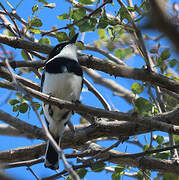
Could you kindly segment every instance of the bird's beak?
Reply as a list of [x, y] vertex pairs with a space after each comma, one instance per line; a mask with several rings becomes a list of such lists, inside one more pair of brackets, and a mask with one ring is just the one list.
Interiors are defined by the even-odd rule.
[[72, 38], [70, 41], [70, 43], [76, 43], [76, 41], [78, 37], [79, 33], [76, 33]]

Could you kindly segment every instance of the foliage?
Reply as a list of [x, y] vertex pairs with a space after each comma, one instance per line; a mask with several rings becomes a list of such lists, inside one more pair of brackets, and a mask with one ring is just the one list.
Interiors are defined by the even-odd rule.
[[[10, 1], [1, 2], [10, 14], [0, 12], [1, 28], [0, 33], [9, 38], [13, 38], [17, 37], [25, 42], [21, 47], [21, 50], [14, 49], [21, 43], [17, 38], [16, 42], [4, 43], [12, 47], [11, 49], [4, 45], [0, 46], [0, 79], [0, 87], [5, 88], [1, 83], [10, 83], [12, 87], [5, 86], [6, 90], [15, 88], [16, 92], [7, 98], [13, 112], [18, 120], [28, 117], [28, 120], [32, 118], [32, 106], [43, 115], [41, 104], [37, 99], [30, 100], [31, 96], [25, 91], [20, 88], [18, 90], [16, 82], [13, 79], [2, 73], [4, 69], [9, 73], [11, 71], [6, 67], [5, 58], [12, 66], [12, 72], [23, 78], [17, 80], [19, 84], [37, 91], [39, 87], [36, 83], [40, 82], [39, 77], [42, 72], [42, 67], [34, 65], [30, 67], [26, 64], [44, 60], [46, 55], [55, 44], [70, 40], [76, 32], [80, 33], [81, 40], [76, 43], [80, 53], [89, 54], [88, 61], [84, 60], [80, 60], [83, 66], [89, 67], [95, 70], [104, 71], [99, 74], [92, 71], [84, 70], [89, 78], [93, 79], [93, 85], [100, 84], [98, 88], [99, 94], [93, 89], [96, 99], [93, 103], [94, 108], [85, 106], [90, 111], [77, 111], [80, 115], [79, 122], [81, 126], [76, 128], [77, 134], [74, 133], [74, 142], [65, 142], [65, 147], [73, 149], [73, 155], [78, 159], [80, 163], [73, 161], [73, 164], [80, 179], [85, 179], [87, 175], [109, 171], [113, 180], [123, 179], [127, 176], [127, 172], [136, 179], [161, 179], [166, 180], [173, 179], [177, 179], [177, 175], [170, 169], [165, 173], [160, 166], [156, 169], [162, 171], [154, 174], [152, 168], [146, 169], [140, 165], [137, 156], [131, 160], [130, 157], [122, 159], [118, 154], [123, 154], [127, 155], [129, 148], [131, 153], [147, 153], [141, 157], [154, 158], [161, 160], [171, 160], [173, 156], [172, 151], [168, 150], [154, 153], [148, 153], [152, 150], [165, 148], [171, 146], [171, 139], [158, 131], [168, 132], [166, 125], [172, 124], [174, 126], [179, 125], [171, 119], [163, 124], [160, 120], [155, 123], [161, 123], [160, 127], [152, 124], [157, 114], [172, 111], [176, 108], [179, 103], [178, 96], [175, 91], [178, 86], [175, 87], [173, 91], [164, 82], [170, 83], [172, 81], [175, 86], [179, 81], [178, 75], [179, 69], [179, 63], [177, 55], [178, 51], [174, 51], [172, 45], [166, 39], [162, 39], [168, 35], [163, 32], [161, 28], [157, 28], [163, 33], [157, 32], [150, 32], [155, 26], [147, 15], [152, 8], [150, 1], [144, 0], [139, 1], [133, 0], [131, 4], [120, 0], [113, 1], [91, 0], [80, 0], [76, 1], [68, 0], [69, 6], [62, 12], [56, 10], [56, 6], [63, 3], [56, 1], [56, 3], [44, 0], [35, 0], [29, 7], [31, 13], [23, 17], [18, 13], [18, 9], [22, 8], [26, 1], [19, 1], [13, 8]], [[175, 27], [179, 17], [176, 3], [172, 3], [173, 7], [167, 6], [167, 2], [162, 2], [169, 10], [169, 18]], [[97, 98], [104, 103], [108, 102], [114, 111], [111, 118], [108, 111], [104, 111], [100, 108], [95, 109], [99, 114], [93, 115], [91, 111], [98, 107]], [[134, 124], [134, 129], [119, 129], [119, 134], [116, 134], [116, 130], [124, 121], [124, 120]], [[121, 143], [119, 147], [113, 146], [109, 148], [113, 143], [109, 140], [120, 140], [125, 136], [131, 144]], [[49, 13], [53, 14], [54, 22], [52, 27], [46, 25], [47, 23], [43, 13]], [[19, 57], [25, 61], [26, 65], [15, 68], [16, 62]], [[91, 143], [95, 143], [101, 147], [98, 149], [84, 149]], [[65, 178], [69, 180], [72, 179], [72, 174], [61, 171]], [[104, 147], [110, 149], [106, 152], [100, 144], [102, 140], [109, 143]], [[179, 145], [179, 135], [173, 135], [173, 140]], [[140, 122], [147, 119], [152, 121], [150, 125]], [[81, 141], [80, 136], [83, 132], [87, 132], [84, 137], [85, 141]], [[6, 23], [2, 16], [9, 17], [10, 24]], [[123, 108], [123, 102], [130, 103], [130, 106]], [[103, 87], [108, 88], [112, 93], [107, 94]], [[98, 97], [100, 93], [104, 95], [106, 100]], [[118, 74], [117, 78], [113, 78], [113, 71]], [[40, 45], [41, 49], [34, 49], [36, 44]], [[158, 130], [148, 135], [152, 128]], [[126, 151], [120, 153], [120, 151], [124, 146]], [[162, 83], [156, 78], [162, 77]], [[79, 157], [75, 151], [79, 149]], [[134, 173], [132, 169], [134, 165], [136, 168]], [[141, 150], [137, 151], [134, 146], [136, 146]], [[85, 93], [89, 93], [90, 88], [87, 89]], [[38, 159], [41, 155], [36, 152]], [[139, 134], [144, 134], [143, 139]], [[70, 107], [70, 101], [66, 108]], [[125, 113], [119, 113], [124, 109]], [[25, 137], [31, 137], [28, 133]], [[87, 153], [87, 155], [83, 157], [83, 153]], [[88, 163], [88, 157], [92, 159]], [[116, 72], [117, 67], [121, 70]], [[13, 23], [12, 19], [18, 21]], [[136, 118], [140, 118], [139, 123]], [[135, 159], [138, 163], [133, 163]], [[23, 130], [19, 132], [22, 135]], [[94, 56], [98, 57], [97, 61]], [[152, 64], [148, 63], [152, 60]], [[89, 118], [91, 122], [87, 122]], [[119, 117], [115, 119], [113, 117]]]

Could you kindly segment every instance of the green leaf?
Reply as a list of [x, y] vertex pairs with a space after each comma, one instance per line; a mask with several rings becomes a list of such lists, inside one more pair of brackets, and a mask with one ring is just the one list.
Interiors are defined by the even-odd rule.
[[50, 3], [43, 6], [51, 9], [52, 9], [57, 6], [56, 5], [55, 3]]
[[152, 111], [153, 104], [149, 101], [146, 99], [142, 97], [138, 98], [137, 101], [136, 99], [134, 103], [135, 107], [135, 112], [139, 113], [137, 114], [146, 115], [151, 115]]
[[149, 147], [151, 147], [147, 144], [143, 146], [143, 151], [145, 151], [149, 150]]
[[42, 106], [41, 108], [40, 115], [44, 114]]
[[86, 124], [87, 122], [87, 120], [85, 118], [81, 117], [80, 120], [80, 124]]
[[174, 139], [176, 144], [179, 144], [179, 135], [174, 135]]
[[145, 11], [149, 10], [148, 9], [147, 1], [146, 3], [145, 0], [142, 4], [142, 9]]
[[78, 170], [77, 173], [79, 175], [80, 179], [83, 179], [88, 171], [87, 169], [83, 168], [82, 168]]
[[42, 21], [38, 18], [33, 18], [31, 21], [31, 26], [36, 27], [41, 27], [42, 25]]
[[3, 31], [3, 34], [9, 36], [14, 36], [14, 34], [10, 31], [7, 29]]
[[170, 151], [164, 151], [166, 152], [161, 152], [156, 154], [155, 157], [157, 158], [164, 159], [168, 160], [168, 159], [170, 155]]
[[126, 8], [122, 6], [119, 11], [120, 17], [122, 22], [123, 19], [128, 19], [126, 20], [130, 21], [130, 17], [126, 10]]
[[153, 48], [149, 50], [151, 52], [149, 53], [156, 54], [157, 53], [157, 49]]
[[121, 175], [122, 175], [125, 168], [122, 166], [117, 166], [116, 168], [115, 166], [115, 171], [112, 175], [112, 179], [115, 180], [120, 180]]
[[38, 34], [42, 33], [41, 32], [41, 30], [33, 28], [28, 29], [33, 33]]
[[121, 176], [121, 173], [117, 173], [115, 171], [112, 175], [112, 180], [120, 180]]
[[143, 15], [143, 13], [141, 9], [142, 8], [139, 8], [135, 3], [134, 9], [132, 9], [138, 13], [138, 14]]
[[112, 41], [114, 41], [115, 37], [116, 37], [116, 33], [115, 32], [114, 27], [111, 27], [111, 26], [107, 28], [107, 31]]
[[41, 38], [39, 41], [40, 44], [50, 45], [50, 39], [48, 38]]
[[20, 102], [19, 100], [15, 99], [11, 99], [10, 101], [9, 99], [9, 104], [14, 105]]
[[97, 28], [100, 29], [104, 29], [109, 25], [110, 21], [107, 17], [107, 16], [104, 12], [103, 16], [99, 19], [99, 22]]
[[124, 59], [126, 59], [132, 56], [133, 54], [133, 49], [131, 48], [126, 48], [122, 49], [118, 49], [115, 51], [115, 55], [119, 58], [123, 60]]
[[78, 24], [78, 25], [80, 32], [88, 32], [95, 31], [96, 27], [97, 20], [94, 18], [89, 18], [91, 19], [86, 19], [83, 21], [79, 23]]
[[175, 59], [171, 59], [169, 62], [171, 68], [172, 68], [177, 64], [177, 60]]
[[73, 38], [76, 33], [76, 29], [73, 25], [72, 27], [69, 27], [69, 32], [70, 30], [69, 35], [69, 39]]
[[103, 170], [104, 170], [106, 164], [103, 162], [101, 162], [101, 163], [93, 165], [91, 168], [92, 171], [95, 172], [99, 172]]
[[22, 97], [23, 101], [27, 101], [25, 102], [29, 101], [29, 97], [26, 95], [25, 95]]
[[20, 113], [26, 113], [29, 107], [27, 103], [22, 103], [21, 105], [20, 103], [19, 109]]
[[21, 50], [21, 55], [23, 58], [23, 59], [27, 61], [28, 60], [30, 59], [28, 57], [24, 50]]
[[72, 16], [71, 17], [75, 20], [79, 20], [86, 15], [86, 10], [79, 8], [74, 8], [72, 12]]
[[174, 174], [170, 173], [165, 173], [163, 177], [163, 180], [178, 180], [178, 176]]
[[61, 42], [65, 41], [69, 39], [66, 32], [57, 32], [56, 35], [58, 41]]
[[67, 20], [69, 18], [69, 14], [67, 13], [63, 13], [65, 14], [62, 14], [56, 17], [59, 19], [62, 20]]
[[23, 98], [21, 93], [16, 93], [16, 95], [17, 99], [21, 101], [22, 99]]
[[115, 45], [113, 41], [109, 41], [106, 46], [106, 47], [109, 51], [113, 52], [115, 48]]
[[81, 41], [77, 41], [76, 44], [77, 48], [81, 50], [85, 50], [86, 49], [84, 43]]
[[37, 102], [33, 102], [33, 105], [37, 111], [41, 106], [41, 104]]
[[103, 29], [98, 29], [98, 34], [100, 39], [104, 39], [106, 36], [106, 31]]
[[122, 166], [119, 165], [115, 167], [115, 172], [116, 172], [120, 173], [124, 171], [125, 168]]
[[167, 73], [163, 75], [167, 77], [170, 78], [175, 74], [171, 73]]
[[137, 173], [137, 179], [139, 180], [143, 180], [143, 173], [140, 169]]
[[160, 146], [164, 141], [164, 137], [159, 135], [158, 135], [155, 140], [156, 140], [156, 141]]
[[95, 2], [97, 1], [95, 0], [79, 0], [79, 3], [86, 5], [89, 5], [94, 3]]
[[14, 105], [13, 108], [13, 112], [15, 112], [19, 111], [19, 105]]
[[38, 2], [40, 2], [46, 5], [47, 3], [48, 5], [48, 2], [44, 0], [38, 0]]
[[35, 4], [32, 8], [33, 14], [39, 9], [39, 8], [38, 4]]
[[144, 88], [141, 84], [137, 83], [133, 83], [133, 85], [131, 87], [132, 92], [135, 94], [141, 94], [144, 90]]
[[161, 59], [164, 60], [168, 59], [171, 55], [169, 49], [164, 49], [166, 50], [163, 50], [160, 56]]

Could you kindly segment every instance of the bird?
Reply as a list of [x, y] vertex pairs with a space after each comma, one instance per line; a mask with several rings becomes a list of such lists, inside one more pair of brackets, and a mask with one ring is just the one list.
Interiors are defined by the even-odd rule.
[[[69, 41], [63, 42], [55, 46], [49, 54], [48, 58], [45, 63], [44, 70], [42, 74], [41, 83], [41, 92], [60, 99], [69, 101], [74, 102], [80, 102], [79, 100], [83, 85], [83, 72], [78, 60], [76, 42], [78, 36], [77, 32]], [[42, 105], [43, 110], [47, 126], [50, 133], [56, 142], [59, 146], [67, 123], [70, 119], [73, 113], [73, 112], [67, 109], [61, 108], [51, 104], [43, 102]], [[59, 154], [48, 139], [47, 146], [45, 156], [45, 161], [44, 166], [53, 170], [59, 169]]]

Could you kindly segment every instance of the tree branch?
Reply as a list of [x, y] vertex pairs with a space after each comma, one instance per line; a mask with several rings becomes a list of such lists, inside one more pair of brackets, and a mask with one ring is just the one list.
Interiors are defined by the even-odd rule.
[[[129, 67], [108, 62], [102, 60], [93, 56], [88, 55], [80, 53], [79, 54], [79, 61], [81, 65], [107, 73], [116, 77], [123, 77], [131, 79], [144, 81], [167, 89], [174, 92], [179, 93], [179, 83], [162, 75], [142, 69], [134, 68]], [[24, 49], [36, 51], [44, 53], [49, 53], [50, 51], [53, 47], [48, 46], [37, 43], [33, 43], [29, 41], [26, 41], [16, 37], [11, 37], [3, 35], [0, 35], [0, 42], [15, 48], [19, 48]]]
[[45, 139], [45, 136], [42, 130], [40, 130], [42, 129], [35, 126], [29, 124], [16, 118], [5, 112], [1, 110], [0, 111], [0, 121], [2, 121], [8, 124], [9, 124], [14, 127], [22, 134], [26, 134], [32, 138], [43, 139]]
[[43, 93], [37, 91], [26, 86], [22, 86], [23, 89], [31, 95], [45, 102], [50, 103], [54, 105], [59, 106], [62, 108], [66, 108], [70, 110], [73, 110], [80, 114], [86, 114], [98, 117], [109, 118], [121, 121], [128, 121], [135, 122], [141, 124], [150, 129], [155, 128], [158, 130], [160, 130], [166, 132], [172, 132], [175, 134], [179, 134], [179, 127], [177, 126], [171, 125], [164, 122], [156, 121], [151, 117], [136, 117], [131, 114], [119, 112], [111, 111], [106, 111], [101, 109], [88, 106], [81, 104], [77, 104], [70, 102], [58, 99], [59, 98], [52, 97]]
[[83, 67], [83, 70], [94, 82], [95, 83], [105, 87], [113, 91], [114, 95], [118, 95], [126, 100], [127, 102], [131, 103], [135, 102], [133, 101], [138, 98], [138, 96], [133, 94], [133, 93], [119, 84], [117, 84], [114, 80], [110, 79], [104, 78], [97, 72], [91, 69], [90, 69]]

